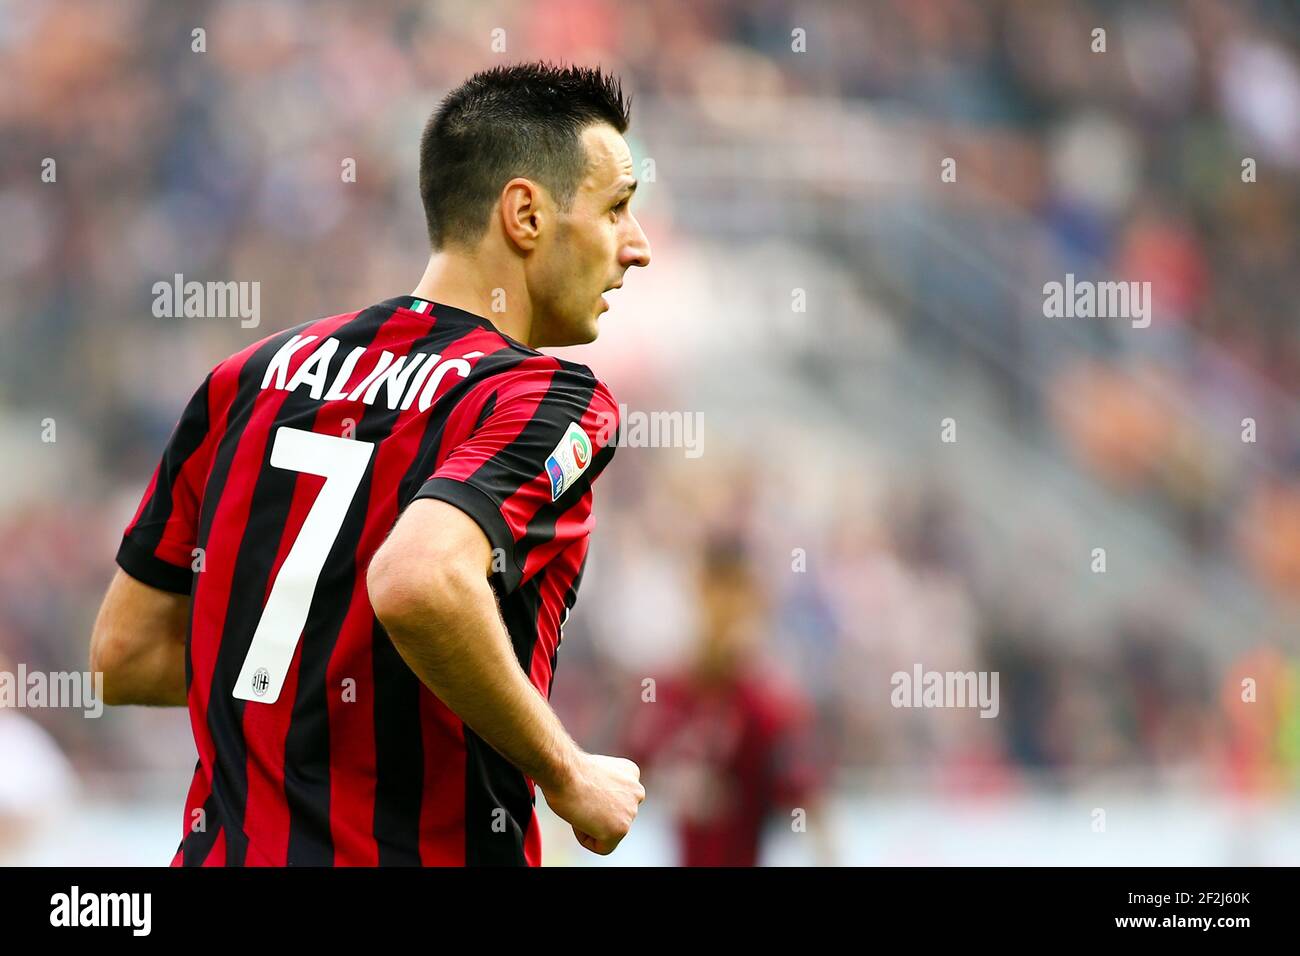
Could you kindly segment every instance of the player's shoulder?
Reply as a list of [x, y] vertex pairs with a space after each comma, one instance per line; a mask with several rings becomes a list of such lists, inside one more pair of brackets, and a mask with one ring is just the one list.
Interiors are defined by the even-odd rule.
[[490, 371], [490, 387], [499, 394], [541, 401], [583, 401], [600, 410], [617, 410], [617, 403], [607, 383], [598, 377], [589, 366], [557, 356], [526, 349], [526, 354], [507, 365], [498, 366]]

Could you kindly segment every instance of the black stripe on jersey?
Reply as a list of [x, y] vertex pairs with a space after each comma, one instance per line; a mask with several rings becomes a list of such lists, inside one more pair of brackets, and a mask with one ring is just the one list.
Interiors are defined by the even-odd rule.
[[376, 776], [376, 789], [372, 831], [376, 841], [379, 866], [418, 866], [421, 862], [419, 852], [419, 831], [424, 785], [424, 754], [421, 736], [420, 681], [398, 653], [379, 621], [375, 618], [372, 637], [373, 686], [384, 691], [375, 695], [373, 720]]
[[[223, 712], [214, 719], [210, 687], [207, 722], [214, 752], [212, 788], [205, 806], [206, 830], [198, 833], [188, 832], [185, 838], [185, 865], [201, 865], [211, 850], [223, 825], [227, 829], [226, 860], [234, 852], [242, 856], [244, 849], [241, 826], [246, 798], [246, 782], [243, 786], [246, 753], [238, 719], [242, 716], [242, 701], [236, 701], [236, 720], [233, 728]], [[256, 391], [263, 368], [291, 333], [287, 332], [273, 338], [246, 360], [240, 371], [236, 391], [227, 414], [225, 431], [216, 450], [205, 488], [197, 536], [197, 546], [206, 547], [215, 513], [223, 495], [235, 453], [252, 413]], [[192, 634], [186, 643], [187, 694], [193, 680]], [[236, 770], [232, 778], [227, 775], [226, 766]], [[214, 666], [213, 680], [218, 675]]]
[[[377, 781], [373, 830], [378, 848], [380, 865], [419, 865], [419, 825], [424, 796], [424, 750], [421, 735], [420, 696], [423, 685], [399, 654], [376, 618], [372, 648], [374, 686], [386, 689], [374, 702], [374, 725]], [[432, 408], [412, 464], [398, 486], [399, 515], [431, 471], [449, 416], [471, 388], [482, 383], [484, 375], [494, 375], [514, 367], [528, 357], [512, 349], [482, 357], [475, 365], [475, 374], [453, 386]], [[438, 315], [445, 333], [449, 316]]]
[[501, 614], [511, 639], [511, 644], [521, 668], [528, 674], [532, 655], [537, 639], [537, 617], [541, 602], [540, 592], [543, 575], [539, 574], [517, 590], [521, 600], [501, 602]]
[[123, 540], [117, 560], [134, 578], [157, 588], [181, 594], [191, 594], [195, 573], [188, 567], [176, 567], [156, 557], [155, 553], [174, 507], [173, 486], [186, 462], [195, 454], [207, 436], [210, 428], [209, 403], [209, 389], [212, 376], [210, 372], [184, 409], [175, 429], [175, 436], [164, 452], [153, 491], [128, 539]]
[[498, 398], [498, 391], [493, 391], [484, 402], [472, 431], [477, 431], [490, 417], [495, 410]]
[[[202, 808], [203, 822], [206, 832], [194, 833], [188, 832], [182, 843], [183, 849], [182, 864], [186, 867], [202, 866], [224, 827], [219, 815], [215, 795], [210, 794]], [[187, 830], [192, 830], [195, 821], [191, 819], [186, 821]], [[227, 834], [227, 846], [229, 843], [229, 834]]]
[[[531, 821], [533, 802], [524, 774], [466, 725], [464, 735], [467, 750], [465, 792], [466, 866], [526, 865], [524, 846], [525, 832]], [[500, 609], [517, 658], [521, 663], [530, 658], [537, 639], [537, 617], [541, 600], [539, 575], [517, 589]]]
[[[210, 791], [201, 809], [201, 818], [197, 821], [191, 817], [185, 820], [185, 834], [177, 851], [181, 853], [182, 866], [200, 866], [206, 859], [222, 828], [221, 819], [213, 795]], [[195, 777], [202, 772], [202, 760], [197, 760], [195, 768]], [[194, 829], [196, 823], [200, 823], [201, 831], [196, 833]]]
[[577, 572], [565, 594], [564, 601], [566, 611], [571, 611], [576, 603], [577, 597], [590, 555], [589, 549], [584, 555]]
[[[134, 579], [158, 589], [182, 595], [191, 595], [194, 579], [192, 568], [173, 565], [161, 559], [155, 553], [160, 537], [150, 545], [143, 545], [137, 540], [124, 536], [115, 557], [116, 563]], [[159, 536], [166, 523], [165, 519], [157, 526]]]
[[586, 568], [589, 552], [583, 555], [582, 561], [575, 575], [564, 596], [564, 609], [562, 613], [560, 629], [557, 633], [555, 646], [552, 652], [550, 662], [550, 677], [547, 687], [547, 699], [550, 699], [558, 663], [558, 652], [562, 639], [562, 628], [568, 613], [575, 605], [582, 578]]

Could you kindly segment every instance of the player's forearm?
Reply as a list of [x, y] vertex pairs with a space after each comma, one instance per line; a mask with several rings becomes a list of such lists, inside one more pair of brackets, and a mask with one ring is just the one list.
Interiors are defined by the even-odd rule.
[[376, 610], [396, 648], [416, 675], [474, 731], [544, 789], [561, 786], [571, 769], [578, 749], [543, 696], [533, 686], [519, 664], [487, 580], [480, 575], [448, 570], [422, 592], [427, 599], [387, 601], [379, 594]]

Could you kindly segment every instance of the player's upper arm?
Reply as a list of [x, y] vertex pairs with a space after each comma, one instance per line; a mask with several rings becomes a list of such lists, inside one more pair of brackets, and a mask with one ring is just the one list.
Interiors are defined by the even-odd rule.
[[485, 581], [490, 570], [491, 547], [479, 525], [462, 511], [442, 501], [423, 499], [413, 502], [402, 514], [388, 538], [373, 556], [367, 571], [367, 589], [371, 605], [382, 624], [454, 612], [449, 605], [461, 591], [462, 583], [471, 580]]
[[121, 690], [136, 686], [138, 674], [156, 672], [155, 662], [171, 648], [184, 645], [188, 630], [191, 602], [190, 594], [180, 594], [142, 583], [119, 569], [111, 582], [95, 621], [90, 644], [90, 666], [92, 671], [104, 673], [105, 702], [111, 705], [127, 701]]

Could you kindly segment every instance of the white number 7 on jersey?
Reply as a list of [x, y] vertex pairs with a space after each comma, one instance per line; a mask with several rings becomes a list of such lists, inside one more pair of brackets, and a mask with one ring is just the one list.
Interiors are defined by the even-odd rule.
[[371, 443], [281, 426], [274, 437], [270, 461], [273, 467], [316, 475], [326, 479], [277, 575], [234, 688], [233, 697], [249, 701], [271, 703], [277, 702], [308, 616], [310, 605], [326, 559], [331, 550], [375, 448]]

